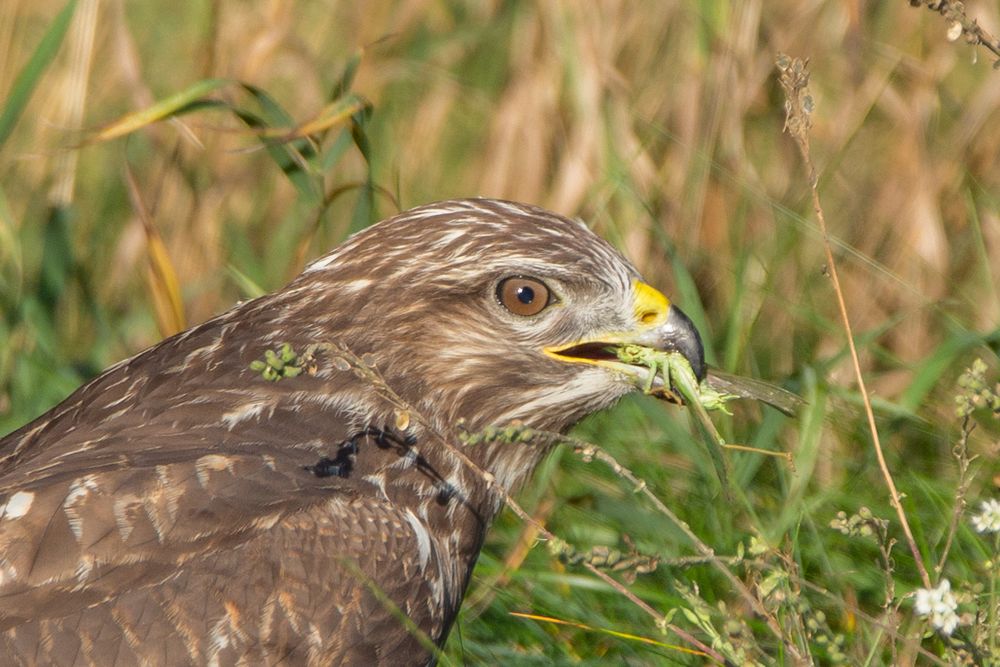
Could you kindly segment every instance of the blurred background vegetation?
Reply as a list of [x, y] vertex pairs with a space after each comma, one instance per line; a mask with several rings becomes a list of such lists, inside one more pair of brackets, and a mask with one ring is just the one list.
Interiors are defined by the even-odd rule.
[[[729, 505], [714, 490], [713, 469], [684, 413], [640, 395], [577, 429], [631, 467], [727, 562], [783, 625], [791, 641], [819, 663], [909, 664], [948, 661], [997, 629], [996, 548], [972, 529], [963, 510], [998, 494], [998, 421], [980, 410], [971, 419], [980, 425], [964, 441], [955, 411], [956, 378], [978, 356], [995, 370], [1000, 349], [1000, 78], [987, 51], [948, 38], [949, 21], [909, 2], [824, 1], [644, 2], [209, 0], [180, 3], [78, 0], [64, 36], [56, 33], [65, 0], [5, 0], [0, 6], [0, 114], [28, 101], [0, 142], [0, 434], [42, 413], [101, 369], [241, 300], [278, 287], [354, 229], [428, 200], [478, 195], [527, 201], [587, 220], [697, 320], [715, 366], [785, 385], [811, 401], [799, 419], [749, 405], [719, 423], [730, 441], [792, 453], [795, 466], [751, 452], [726, 453], [747, 502]], [[700, 664], [704, 658], [605, 632], [624, 632], [692, 648], [675, 635], [662, 635], [639, 609], [582, 570], [551, 556], [516, 518], [505, 514], [492, 533], [446, 655], [458, 664]], [[781, 643], [711, 567], [696, 560], [685, 536], [600, 466], [561, 451], [548, 460], [520, 498], [552, 531], [582, 549], [601, 545], [660, 557], [656, 572], [638, 575], [632, 590], [679, 625], [736, 661], [784, 662]], [[886, 567], [876, 539], [832, 530], [830, 520], [866, 507], [889, 522], [886, 539], [901, 539], [864, 422], [799, 154], [783, 128], [785, 104], [773, 70], [777, 52], [810, 59], [814, 103], [812, 146], [823, 202], [888, 460], [931, 578], [948, 577], [959, 595], [964, 624], [953, 639], [932, 636], [907, 597], [920, 583], [910, 552], [897, 544]], [[966, 11], [994, 34], [1000, 31], [998, 3], [969, 1]], [[954, 448], [963, 441], [973, 462], [963, 478]], [[554, 617], [586, 628], [510, 616], [512, 611]], [[187, 91], [149, 116], [121, 118]], [[19, 74], [35, 84], [31, 97], [17, 98]], [[50, 63], [39, 59], [46, 35], [53, 44]]]

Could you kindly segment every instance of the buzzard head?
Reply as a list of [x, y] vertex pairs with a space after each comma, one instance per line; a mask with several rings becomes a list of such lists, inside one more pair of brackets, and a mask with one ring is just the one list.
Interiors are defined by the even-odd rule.
[[658, 291], [643, 281], [636, 269], [613, 248], [582, 224], [534, 207], [496, 200], [463, 200], [434, 204], [411, 210], [360, 232], [333, 252], [313, 263], [285, 292], [291, 295], [284, 320], [339, 340], [357, 354], [368, 354], [390, 387], [446, 434], [462, 419], [471, 430], [518, 421], [531, 427], [562, 432], [586, 415], [606, 407], [636, 387], [635, 377], [649, 371], [620, 363], [608, 348], [629, 343], [684, 354], [700, 380], [705, 370], [702, 343], [689, 318]]

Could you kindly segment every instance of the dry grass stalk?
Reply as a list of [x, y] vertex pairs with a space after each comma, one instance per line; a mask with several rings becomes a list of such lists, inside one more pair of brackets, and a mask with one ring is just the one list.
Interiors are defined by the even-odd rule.
[[809, 133], [812, 123], [813, 101], [808, 88], [809, 77], [808, 62], [779, 54], [776, 61], [779, 72], [779, 79], [786, 96], [786, 120], [785, 129], [793, 138], [801, 153], [807, 173], [815, 213], [822, 233], [828, 271], [837, 300], [839, 312], [850, 352], [857, 383], [862, 399], [877, 460], [906, 539], [925, 588], [931, 588], [931, 581], [914, 538], [891, 473], [885, 458], [869, 394], [862, 369], [846, 304], [818, 191], [818, 175], [810, 154]]
[[910, 0], [910, 4], [915, 7], [925, 6], [930, 10], [938, 12], [949, 21], [950, 25], [947, 36], [950, 41], [955, 41], [964, 35], [966, 42], [974, 46], [982, 46], [998, 58], [993, 63], [994, 69], [1000, 69], [1000, 40], [996, 39], [979, 25], [978, 21], [967, 16], [964, 2], [948, 0]]

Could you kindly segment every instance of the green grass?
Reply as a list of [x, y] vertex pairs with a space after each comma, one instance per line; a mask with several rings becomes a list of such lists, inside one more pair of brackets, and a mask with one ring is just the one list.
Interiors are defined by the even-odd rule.
[[[996, 385], [1000, 346], [1000, 102], [988, 52], [946, 40], [947, 20], [907, 3], [621, 3], [442, 2], [358, 3], [105, 3], [46, 1], [0, 5], [0, 434], [45, 411], [102, 368], [260, 291], [279, 288], [304, 264], [362, 226], [405, 207], [454, 196], [487, 195], [530, 201], [589, 221], [694, 318], [719, 368], [774, 381], [805, 395], [810, 405], [795, 419], [752, 405], [715, 421], [729, 442], [792, 454], [794, 468], [779, 458], [728, 451], [732, 478], [746, 500], [725, 502], [695, 425], [684, 411], [638, 395], [580, 425], [576, 433], [628, 465], [728, 566], [781, 627], [786, 642], [818, 664], [940, 664], [978, 646], [977, 659], [1000, 665], [996, 541], [969, 523], [982, 500], [998, 497], [1000, 422], [985, 409], [972, 413], [964, 458], [954, 456], [964, 431], [955, 410], [958, 377], [978, 357], [987, 362], [986, 387]], [[703, 657], [605, 632], [612, 631], [691, 648], [601, 581], [532, 543], [523, 522], [506, 512], [492, 531], [446, 654], [457, 664], [703, 664]], [[736, 662], [791, 663], [787, 649], [713, 564], [691, 560], [698, 552], [681, 530], [604, 466], [561, 450], [543, 464], [518, 500], [581, 552], [600, 545], [659, 557], [656, 572], [637, 575], [630, 588], [672, 622]], [[800, 158], [783, 127], [785, 103], [772, 66], [778, 51], [810, 59], [814, 100], [812, 148], [837, 263], [889, 465], [930, 578], [950, 580], [964, 622], [950, 640], [934, 633], [913, 608], [912, 592], [923, 585], [875, 462]], [[856, 520], [846, 535], [830, 523], [865, 508], [887, 522], [881, 543], [876, 519]], [[1000, 25], [996, 6], [968, 4], [984, 26]], [[511, 611], [553, 617], [592, 629], [511, 616]], [[60, 11], [75, 12], [65, 35]]]

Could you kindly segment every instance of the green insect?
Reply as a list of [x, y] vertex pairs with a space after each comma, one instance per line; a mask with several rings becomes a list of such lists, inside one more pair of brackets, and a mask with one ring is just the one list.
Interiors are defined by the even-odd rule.
[[[707, 410], [720, 410], [728, 414], [725, 403], [740, 396], [715, 390], [704, 383], [699, 384], [689, 363], [680, 353], [661, 351], [638, 345], [625, 345], [607, 350], [616, 355], [619, 361], [634, 366], [646, 367], [650, 371], [641, 388], [646, 393], [677, 403], [698, 403]], [[662, 378], [662, 386], [655, 386], [656, 377]], [[679, 397], [675, 391], [681, 393]]]

